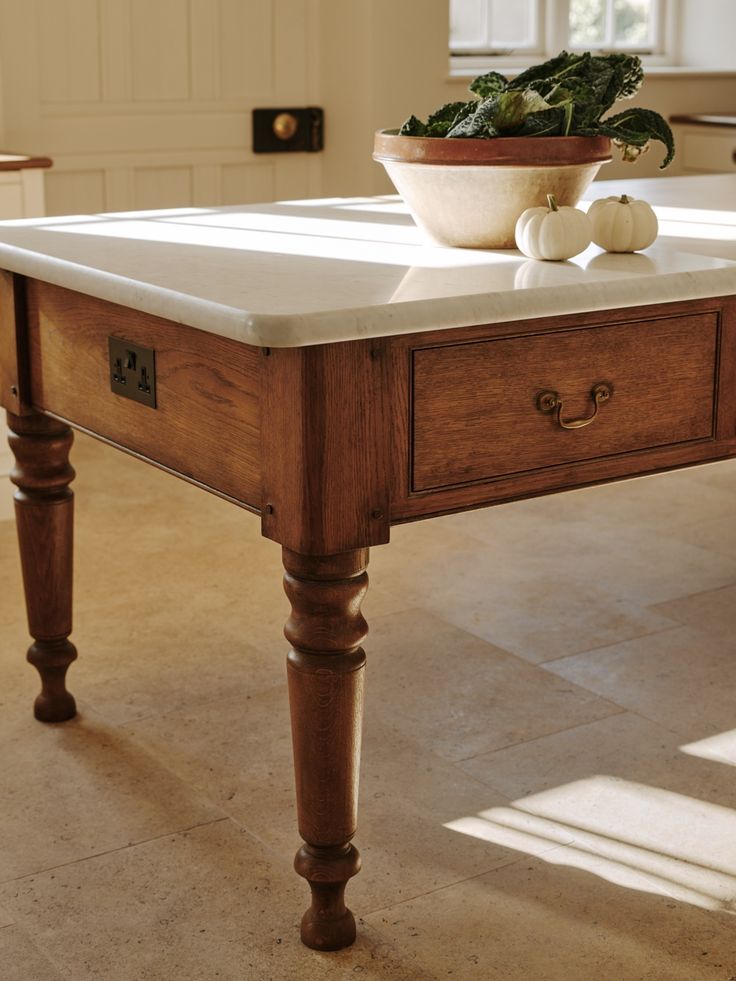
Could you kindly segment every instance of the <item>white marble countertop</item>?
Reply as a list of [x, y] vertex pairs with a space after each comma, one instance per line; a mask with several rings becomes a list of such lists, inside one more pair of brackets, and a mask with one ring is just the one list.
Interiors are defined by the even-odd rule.
[[29, 219], [0, 223], [0, 267], [178, 322], [260, 346], [287, 347], [353, 339], [736, 293], [736, 174], [599, 182], [591, 186], [586, 199], [622, 192], [651, 201], [660, 219], [660, 237], [650, 249], [634, 255], [610, 255], [593, 246], [570, 262], [550, 263], [527, 260], [519, 252], [450, 249], [427, 244], [397, 197], [298, 201], [225, 208], [191, 208], [152, 212]]

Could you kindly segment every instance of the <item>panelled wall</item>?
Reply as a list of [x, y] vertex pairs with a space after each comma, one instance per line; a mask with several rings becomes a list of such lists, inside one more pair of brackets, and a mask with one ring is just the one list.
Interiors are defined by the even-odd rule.
[[[52, 156], [55, 166], [45, 174], [47, 213], [54, 214], [215, 205], [320, 195], [322, 162], [320, 154], [254, 155], [251, 150], [251, 111], [254, 107], [318, 105], [319, 0], [0, 0], [0, 149]], [[0, 418], [0, 520], [10, 514], [11, 491], [7, 476], [11, 460]]]
[[46, 176], [47, 210], [51, 214], [251, 202], [319, 194], [320, 187], [319, 155], [254, 155], [251, 151], [250, 116], [252, 107], [308, 104], [317, 100], [314, 55], [317, 45], [316, 0], [0, 0], [0, 60], [2, 64], [5, 142], [9, 147], [51, 155], [55, 166]]

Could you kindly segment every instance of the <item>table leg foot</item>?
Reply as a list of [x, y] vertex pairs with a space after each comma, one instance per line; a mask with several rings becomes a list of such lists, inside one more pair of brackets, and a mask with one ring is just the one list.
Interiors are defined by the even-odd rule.
[[318, 848], [305, 845], [296, 853], [295, 870], [309, 881], [313, 901], [301, 920], [301, 940], [309, 948], [326, 951], [338, 950], [351, 945], [356, 937], [356, 926], [353, 914], [345, 905], [344, 896], [347, 880], [360, 870], [360, 859], [358, 851], [352, 844], [336, 848]]
[[299, 830], [305, 843], [295, 859], [295, 870], [310, 883], [313, 903], [302, 919], [301, 938], [307, 946], [321, 950], [336, 950], [351, 945], [355, 938], [355, 919], [343, 901], [346, 882], [360, 870], [360, 858], [351, 841], [356, 829], [365, 655], [361, 645], [368, 631], [359, 606], [367, 588], [367, 548], [332, 556], [308, 557], [284, 549], [285, 589], [293, 610], [284, 631], [293, 648], [287, 658], [295, 767]]
[[72, 626], [73, 504], [73, 494], [69, 486], [75, 475], [68, 458], [73, 436], [68, 426], [42, 414], [19, 416], [8, 413], [9, 442], [16, 460], [10, 479], [16, 485], [15, 510], [29, 628], [33, 641], [26, 658], [40, 673], [42, 689], [34, 704], [34, 716], [42, 722], [63, 722], [77, 714], [74, 698], [67, 690], [65, 681], [67, 669], [77, 656], [76, 648], [68, 639]]
[[42, 690], [34, 701], [34, 716], [39, 721], [56, 723], [69, 720], [76, 715], [76, 705], [74, 697], [65, 687], [66, 672], [69, 666], [77, 657], [77, 650], [70, 641], [63, 639], [58, 641], [37, 641], [28, 650], [27, 659], [38, 671], [41, 678]]

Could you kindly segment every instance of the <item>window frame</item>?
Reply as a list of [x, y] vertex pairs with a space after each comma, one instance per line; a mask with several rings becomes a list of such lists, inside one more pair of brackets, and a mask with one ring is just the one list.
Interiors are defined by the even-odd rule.
[[491, 0], [479, 0], [486, 10], [485, 22], [484, 27], [488, 44], [474, 45], [470, 42], [455, 47], [450, 46], [451, 56], [468, 57], [520, 57], [529, 59], [538, 56], [544, 56], [547, 48], [545, 41], [547, 28], [546, 19], [546, 12], [547, 4], [546, 0], [529, 0], [533, 4], [535, 36], [530, 44], [517, 47], [512, 49], [507, 46], [498, 45], [494, 46], [489, 33], [488, 23], [490, 19], [490, 6]]
[[[505, 49], [450, 49], [450, 62], [451, 74], [457, 75], [476, 74], [491, 70], [508, 69], [523, 69], [542, 60], [553, 56], [564, 49], [574, 52], [589, 50], [604, 53], [612, 49], [600, 46], [585, 49], [572, 47], [569, 43], [569, 0], [535, 0], [537, 8], [538, 43], [531, 47], [513, 50]], [[651, 47], [634, 46], [612, 50], [625, 50], [639, 55], [645, 67], [670, 66], [676, 63], [675, 55], [677, 42], [676, 26], [679, 14], [679, 0], [657, 0], [655, 44]]]

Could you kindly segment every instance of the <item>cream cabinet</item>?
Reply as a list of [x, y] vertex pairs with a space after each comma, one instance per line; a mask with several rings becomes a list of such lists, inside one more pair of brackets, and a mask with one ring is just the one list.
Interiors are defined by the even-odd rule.
[[42, 217], [45, 213], [44, 180], [44, 168], [51, 166], [51, 160], [45, 157], [32, 157], [0, 153], [0, 220], [15, 219], [29, 217]]
[[671, 121], [675, 130], [676, 143], [680, 157], [682, 170], [687, 173], [736, 173], [736, 114], [673, 116]]

